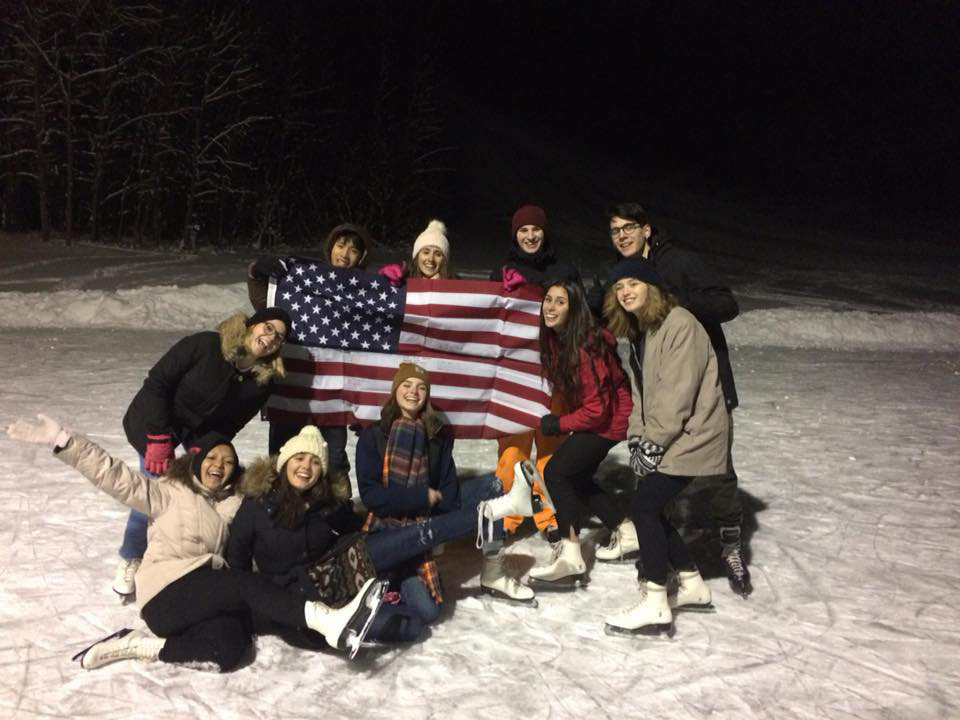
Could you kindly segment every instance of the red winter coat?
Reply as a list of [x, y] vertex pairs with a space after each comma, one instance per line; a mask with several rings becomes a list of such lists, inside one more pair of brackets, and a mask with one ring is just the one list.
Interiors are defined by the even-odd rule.
[[606, 329], [600, 329], [606, 351], [599, 357], [590, 356], [581, 346], [579, 353], [579, 371], [580, 401], [575, 409], [559, 418], [560, 430], [564, 433], [581, 431], [590, 432], [613, 441], [620, 441], [626, 438], [628, 422], [633, 407], [630, 390], [616, 354], [616, 340]]

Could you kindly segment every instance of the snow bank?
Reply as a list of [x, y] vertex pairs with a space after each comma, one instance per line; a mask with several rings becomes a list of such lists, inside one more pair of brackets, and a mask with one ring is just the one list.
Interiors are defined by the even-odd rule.
[[[220, 320], [237, 311], [250, 312], [245, 283], [231, 285], [159, 286], [109, 291], [71, 290], [30, 293], [14, 292], [0, 293], [0, 327], [43, 327], [56, 328], [105, 327], [126, 329], [193, 330], [215, 327]], [[849, 349], [960, 351], [960, 315], [941, 312], [879, 312], [827, 310], [820, 307], [797, 308], [756, 309], [745, 313], [725, 327], [730, 344], [736, 346]]]

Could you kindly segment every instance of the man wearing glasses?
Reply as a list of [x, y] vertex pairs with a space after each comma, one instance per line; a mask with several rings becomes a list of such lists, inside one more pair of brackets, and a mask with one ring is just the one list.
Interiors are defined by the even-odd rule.
[[[726, 341], [721, 324], [735, 318], [740, 310], [731, 291], [697, 255], [674, 245], [667, 234], [653, 226], [644, 208], [638, 203], [622, 203], [608, 207], [607, 216], [611, 241], [618, 260], [633, 257], [643, 257], [653, 262], [657, 271], [683, 306], [697, 318], [708, 333], [717, 358], [720, 380], [732, 427], [732, 411], [739, 405]], [[743, 558], [741, 539], [742, 507], [738, 491], [738, 480], [731, 461], [728, 473], [704, 480], [710, 487], [710, 517], [718, 525], [722, 549], [721, 555], [732, 589], [745, 597], [752, 592], [749, 572]], [[609, 548], [598, 548], [597, 559], [613, 560], [637, 549], [629, 546], [637, 541], [627, 533], [627, 537], [613, 538]], [[591, 309], [600, 316], [605, 287], [597, 283], [591, 293]]]

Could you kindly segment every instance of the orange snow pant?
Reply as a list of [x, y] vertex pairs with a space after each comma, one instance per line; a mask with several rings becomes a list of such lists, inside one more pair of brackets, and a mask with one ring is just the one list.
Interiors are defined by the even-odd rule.
[[[535, 441], [537, 452], [536, 468], [542, 479], [545, 466], [552, 455], [566, 439], [567, 435], [555, 436], [545, 436], [538, 430], [498, 438], [498, 460], [496, 474], [503, 486], [504, 492], [509, 491], [512, 486], [514, 477], [514, 468], [517, 463], [531, 458], [532, 449]], [[534, 522], [539, 531], [544, 531], [557, 526], [554, 510], [544, 502], [544, 509], [533, 516]], [[520, 516], [509, 516], [504, 519], [504, 528], [507, 533], [514, 533], [522, 523], [524, 518]], [[564, 410], [561, 403], [554, 397], [551, 409], [555, 414], [562, 414]], [[544, 499], [538, 482], [533, 489], [534, 495]]]

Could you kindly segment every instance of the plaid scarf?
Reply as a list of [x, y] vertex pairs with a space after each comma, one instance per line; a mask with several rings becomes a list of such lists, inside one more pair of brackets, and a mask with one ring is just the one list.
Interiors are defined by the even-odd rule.
[[[430, 468], [429, 441], [424, 423], [420, 420], [411, 420], [400, 417], [392, 423], [385, 450], [382, 474], [384, 486], [398, 485], [407, 488], [420, 487], [429, 488], [429, 472]], [[437, 563], [433, 558], [432, 551], [428, 551], [417, 569], [418, 576], [438, 604], [442, 602], [442, 587]], [[398, 527], [425, 520], [427, 516], [418, 516], [414, 518], [404, 517], [384, 517], [384, 525]]]

